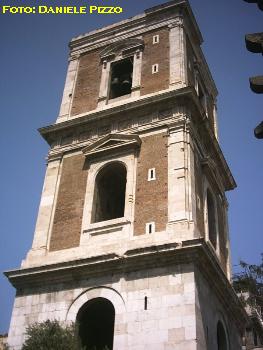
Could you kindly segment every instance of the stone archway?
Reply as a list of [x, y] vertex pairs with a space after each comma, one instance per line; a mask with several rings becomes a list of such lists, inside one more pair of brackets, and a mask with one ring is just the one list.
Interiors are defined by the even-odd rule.
[[[115, 290], [111, 288], [107, 287], [95, 287], [80, 293], [78, 297], [74, 300], [67, 311], [66, 320], [67, 323], [74, 322], [78, 321], [78, 317], [85, 308], [92, 304], [96, 299], [100, 301], [104, 300], [104, 306], [107, 304], [106, 308], [110, 309], [109, 305], [111, 304], [115, 311], [114, 318], [114, 326], [113, 349], [124, 349], [128, 348], [127, 341], [127, 333], [116, 333], [117, 328], [126, 328], [122, 326], [125, 325], [126, 313], [125, 303], [121, 295]], [[96, 309], [96, 304], [94, 308]], [[103, 308], [103, 304], [101, 307]], [[111, 348], [108, 349], [111, 350]]]

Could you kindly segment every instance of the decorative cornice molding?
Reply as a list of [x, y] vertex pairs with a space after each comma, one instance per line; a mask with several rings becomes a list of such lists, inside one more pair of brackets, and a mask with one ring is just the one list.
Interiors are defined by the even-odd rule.
[[53, 124], [45, 127], [39, 128], [38, 130], [44, 139], [48, 142], [50, 142], [49, 137], [53, 133], [65, 130], [70, 130], [73, 126], [77, 126], [86, 125], [92, 123], [92, 122], [108, 118], [115, 116], [119, 114], [127, 113], [129, 111], [135, 111], [143, 108], [144, 109], [150, 106], [156, 106], [156, 104], [174, 102], [174, 99], [177, 98], [186, 97], [191, 95], [193, 90], [191, 87], [187, 87], [179, 89], [162, 91], [161, 93], [143, 96], [135, 100], [130, 100], [132, 101], [124, 100], [126, 101], [125, 105], [111, 106], [107, 108], [99, 110], [95, 110], [88, 113], [79, 115], [79, 116], [60, 123]]
[[[76, 118], [39, 129], [42, 136], [50, 143], [57, 139], [58, 133], [62, 134], [75, 129], [86, 128], [95, 124], [98, 126], [101, 122], [101, 129], [105, 130], [103, 126], [107, 126], [106, 132], [100, 133], [100, 130], [95, 131], [91, 130], [92, 134], [89, 139], [96, 138], [101, 135], [106, 135], [112, 133], [116, 133], [116, 128], [110, 128], [112, 117], [117, 118], [120, 124], [117, 130], [121, 133], [128, 133], [132, 134], [139, 133], [143, 130], [154, 129], [159, 128], [165, 125], [168, 126], [178, 121], [182, 118], [189, 116], [186, 129], [190, 131], [198, 127], [200, 136], [196, 137], [196, 133], [191, 133], [200, 144], [204, 144], [203, 151], [207, 146], [211, 147], [211, 155], [214, 156], [218, 167], [222, 170], [220, 173], [225, 190], [230, 190], [236, 187], [235, 181], [227, 164], [217, 140], [206, 118], [200, 121], [202, 114], [200, 110], [200, 104], [195, 90], [192, 86], [178, 89], [161, 91], [161, 93], [144, 96], [136, 100], [127, 101], [125, 105], [111, 106], [106, 109], [92, 111], [86, 114], [80, 115]], [[56, 147], [49, 152], [49, 155], [58, 154], [79, 150], [86, 145], [75, 138], [73, 142], [60, 148]], [[153, 109], [159, 111], [155, 117], [150, 114]], [[128, 117], [119, 119], [124, 113]], [[182, 105], [187, 106], [187, 108], [182, 108]], [[203, 155], [208, 155], [204, 150]], [[152, 107], [150, 112], [147, 108]], [[177, 107], [171, 109], [172, 105]], [[132, 112], [134, 117], [130, 116]], [[194, 127], [191, 123], [194, 122]]]
[[177, 132], [183, 130], [181, 129], [185, 129], [186, 121], [187, 123], [187, 119], [184, 115], [178, 118], [177, 118], [175, 122], [168, 125], [168, 134], [170, 135]]
[[80, 53], [79, 52], [75, 52], [71, 54], [68, 59], [69, 63], [71, 61], [78, 60], [80, 57]]
[[92, 42], [75, 48], [71, 50], [70, 56], [75, 54], [82, 55], [88, 52], [99, 49], [102, 49], [109, 45], [113, 45], [125, 40], [128, 40], [141, 36], [147, 32], [162, 28], [167, 28], [167, 25], [173, 21], [174, 20], [167, 20], [165, 21], [161, 21], [160, 23], [156, 23], [152, 25], [147, 25], [134, 29], [134, 31], [129, 31], [125, 32], [117, 37], [116, 36], [108, 37], [104, 38], [97, 42]]
[[184, 26], [184, 19], [182, 15], [179, 16], [174, 18], [173, 22], [169, 24], [168, 23], [168, 28], [171, 29], [177, 27], [183, 28]]
[[48, 162], [61, 160], [63, 157], [63, 152], [55, 152], [57, 153], [50, 154], [48, 155], [47, 160]]
[[[189, 20], [191, 31], [196, 39], [201, 45], [202, 40], [203, 40], [194, 16], [188, 2], [184, 0], [175, 0], [164, 4], [156, 6], [147, 10], [142, 14], [136, 16], [103, 28], [93, 31], [72, 39], [69, 45], [72, 55], [75, 52], [82, 53], [97, 49], [118, 41], [138, 36], [158, 28], [165, 27], [170, 24], [172, 25], [180, 13], [184, 16], [189, 18]], [[154, 22], [152, 19], [152, 14], [154, 17]], [[118, 37], [114, 34], [118, 32]], [[157, 17], [157, 13], [160, 15]]]

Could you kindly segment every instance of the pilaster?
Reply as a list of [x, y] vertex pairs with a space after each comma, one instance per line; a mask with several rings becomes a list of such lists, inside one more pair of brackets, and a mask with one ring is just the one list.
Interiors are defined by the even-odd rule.
[[141, 77], [142, 56], [143, 55], [142, 51], [138, 50], [137, 50], [134, 56], [133, 76], [132, 81], [132, 91], [131, 96], [134, 97], [139, 97], [140, 95]]
[[192, 204], [192, 188], [191, 186], [193, 182], [191, 178], [191, 173], [193, 158], [191, 161], [191, 153], [188, 133], [186, 127], [186, 123], [187, 119], [183, 116], [180, 120], [178, 120], [174, 126], [169, 128], [168, 147], [168, 222], [169, 232], [176, 233], [176, 236], [179, 240], [184, 239], [193, 239], [193, 229], [189, 228], [192, 223], [193, 225]]
[[101, 81], [100, 86], [98, 103], [98, 107], [106, 105], [107, 101], [107, 95], [109, 80], [110, 68], [111, 62], [106, 60], [104, 60], [102, 66]]
[[55, 205], [56, 195], [59, 183], [61, 163], [61, 158], [49, 162], [47, 166], [46, 174], [43, 188], [39, 210], [36, 225], [35, 232], [32, 247], [32, 249], [29, 254], [33, 251], [46, 252], [48, 243], [49, 232], [51, 227], [53, 209]]
[[183, 23], [183, 17], [177, 17], [174, 22], [174, 23], [169, 25], [170, 31], [170, 39], [169, 37], [170, 43], [170, 88], [186, 87], [186, 41], [184, 28]]
[[79, 57], [78, 55], [76, 56], [70, 57], [66, 78], [61, 105], [57, 122], [61, 122], [67, 120], [70, 115], [70, 112], [73, 94], [79, 63]]

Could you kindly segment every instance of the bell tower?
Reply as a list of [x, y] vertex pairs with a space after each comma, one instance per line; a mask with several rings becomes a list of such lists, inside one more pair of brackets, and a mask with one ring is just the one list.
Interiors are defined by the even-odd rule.
[[54, 124], [38, 130], [50, 146], [43, 189], [32, 247], [19, 269], [7, 272], [7, 277], [17, 290], [8, 339], [11, 349], [20, 350], [24, 340], [26, 326], [53, 318], [64, 324], [77, 321], [81, 344], [89, 349], [106, 350], [141, 350], [145, 349], [240, 350], [245, 315], [229, 281], [231, 276], [226, 192], [235, 188], [235, 182], [218, 143], [216, 105], [217, 90], [201, 49], [202, 37], [187, 0], [175, 0], [146, 10], [143, 14], [77, 37], [70, 42], [69, 64], [59, 116]]

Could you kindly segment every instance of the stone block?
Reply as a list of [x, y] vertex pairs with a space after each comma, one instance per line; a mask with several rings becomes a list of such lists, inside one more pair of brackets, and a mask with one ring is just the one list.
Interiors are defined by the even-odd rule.
[[123, 334], [127, 334], [127, 324], [123, 324], [119, 323], [117, 324], [115, 324], [114, 330], [114, 334], [119, 335]]
[[169, 342], [173, 344], [177, 344], [183, 342], [185, 339], [185, 328], [183, 327], [179, 328], [169, 329], [168, 332], [168, 338]]
[[161, 330], [156, 330], [149, 332], [144, 332], [142, 336], [143, 338], [144, 344], [148, 344], [152, 346], [157, 346], [157, 344], [161, 347], [162, 347], [164, 343], [168, 341], [168, 331], [167, 329], [163, 329]]
[[155, 329], [158, 329], [158, 320], [148, 320], [143, 322], [142, 323], [142, 327], [141, 325], [142, 330], [147, 331]]
[[196, 316], [194, 315], [190, 315], [186, 316], [183, 316], [183, 326], [186, 327], [190, 326], [191, 327], [195, 327], [196, 325]]
[[180, 316], [173, 316], [175, 317], [170, 317], [165, 319], [161, 319], [159, 322], [159, 328], [163, 330], [163, 329], [166, 330], [177, 328], [181, 328], [183, 324], [182, 321], [182, 317]]
[[119, 349], [127, 349], [127, 335], [123, 335], [124, 334], [120, 335], [116, 335], [114, 338], [114, 348]]
[[187, 326], [183, 329], [185, 329], [185, 339], [188, 340], [192, 340], [196, 339], [196, 328], [193, 324], [193, 326], [189, 326], [189, 327]]
[[141, 332], [142, 330], [142, 323], [140, 322], [136, 322], [136, 321], [132, 323], [128, 323], [127, 328], [128, 333], [131, 334], [137, 334]]
[[163, 305], [168, 307], [171, 306], [180, 305], [182, 304], [183, 296], [180, 294], [176, 294], [174, 295], [166, 295], [162, 297], [162, 303]]
[[169, 276], [169, 285], [177, 285], [182, 283], [182, 275], [177, 273], [177, 274], [175, 273]]

